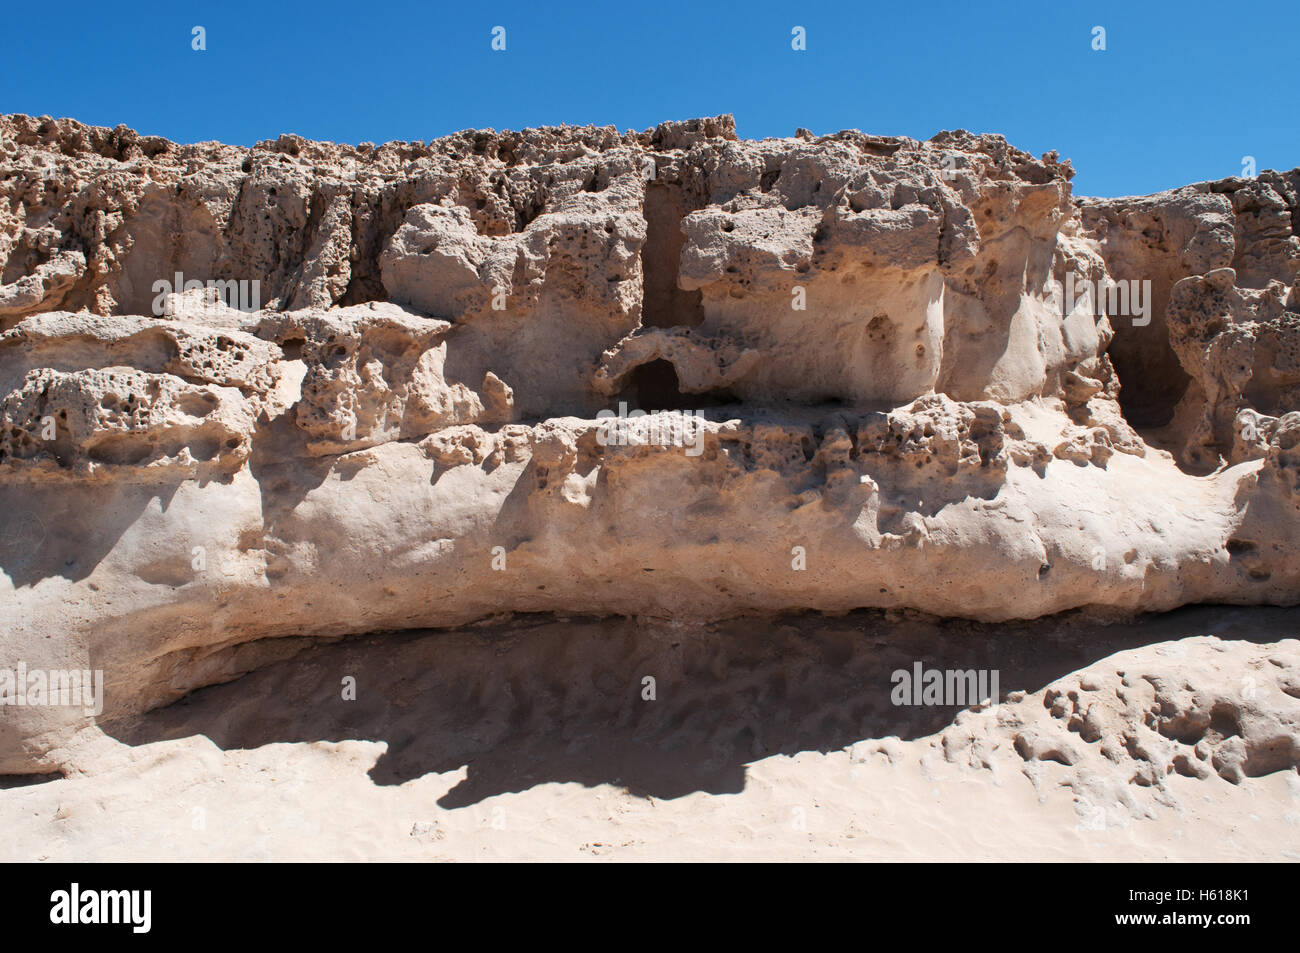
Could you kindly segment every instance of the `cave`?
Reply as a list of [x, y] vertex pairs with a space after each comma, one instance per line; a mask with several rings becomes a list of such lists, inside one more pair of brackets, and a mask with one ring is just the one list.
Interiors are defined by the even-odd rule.
[[659, 411], [685, 411], [720, 406], [738, 402], [735, 396], [729, 389], [719, 388], [697, 393], [683, 393], [675, 366], [662, 358], [635, 367], [630, 376], [630, 385], [622, 396], [637, 408], [648, 412]]
[[1119, 402], [1126, 420], [1138, 430], [1152, 430], [1168, 425], [1191, 380], [1171, 346], [1165, 316], [1172, 283], [1156, 282], [1152, 299], [1152, 319], [1149, 325], [1135, 327], [1128, 318], [1118, 317], [1110, 319], [1115, 335], [1106, 350], [1120, 382]]
[[1141, 339], [1136, 332], [1145, 329], [1130, 329], [1127, 334], [1117, 333], [1107, 352], [1110, 357], [1121, 385], [1118, 399], [1126, 420], [1138, 430], [1156, 429], [1168, 425], [1191, 380], [1181, 365], [1165, 337], [1153, 342]]
[[679, 380], [674, 365], [667, 360], [659, 359], [636, 367], [632, 373], [632, 396], [638, 408], [646, 411], [665, 410], [686, 410], [689, 403], [688, 396], [681, 392]]

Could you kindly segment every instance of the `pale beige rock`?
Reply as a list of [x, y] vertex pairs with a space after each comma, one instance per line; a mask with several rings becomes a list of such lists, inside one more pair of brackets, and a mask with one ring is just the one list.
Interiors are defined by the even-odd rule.
[[[859, 134], [741, 142], [729, 117], [667, 124], [642, 134], [569, 126], [513, 133], [465, 132], [433, 142], [350, 147], [286, 137], [251, 148], [186, 145], [63, 121], [7, 116], [0, 216], [0, 342], [0, 614], [6, 655], [34, 667], [104, 669], [106, 720], [129, 717], [282, 656], [296, 640], [425, 626], [456, 627], [505, 612], [636, 616], [696, 624], [743, 615], [886, 608], [989, 621], [1032, 618], [1079, 608], [1161, 612], [1191, 602], [1294, 604], [1300, 597], [1295, 335], [1294, 173], [1206, 185], [1139, 200], [1072, 200], [1069, 164], [1016, 151], [999, 137], [946, 132], [927, 142]], [[0, 708], [0, 773], [56, 770], [86, 717], [63, 708]], [[1092, 279], [1151, 277], [1157, 318], [1145, 327], [1062, 300], [1067, 271]], [[1180, 373], [1190, 384], [1155, 410], [1125, 407], [1129, 386], [1155, 401], [1153, 384], [1111, 363], [1117, 344], [1132, 367]], [[156, 292], [179, 271], [187, 281], [259, 281], [259, 310], [226, 307], [209, 290]], [[610, 425], [621, 403], [648, 414]]]
[[1141, 328], [1120, 317], [1109, 352], [1128, 384], [1121, 398], [1132, 423], [1148, 429], [1149, 440], [1174, 452], [1185, 466], [1200, 473], [1249, 457], [1238, 450], [1232, 424], [1244, 408], [1275, 416], [1295, 407], [1300, 381], [1300, 301], [1295, 284], [1300, 271], [1300, 236], [1295, 232], [1296, 210], [1300, 205], [1300, 172], [1263, 171], [1257, 178], [1202, 183], [1147, 197], [1080, 201], [1083, 233], [1095, 240], [1112, 278], [1151, 281], [1152, 321]]

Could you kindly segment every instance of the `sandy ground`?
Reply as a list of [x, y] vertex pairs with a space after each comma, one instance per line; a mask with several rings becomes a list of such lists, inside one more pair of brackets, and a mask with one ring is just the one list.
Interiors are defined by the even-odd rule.
[[[0, 781], [0, 859], [67, 861], [170, 860], [407, 860], [411, 861], [594, 860], [1300, 860], [1300, 648], [1296, 609], [1195, 609], [1112, 624], [1082, 614], [1013, 627], [934, 622], [896, 614], [857, 613], [838, 619], [745, 620], [704, 628], [650, 622], [516, 617], [458, 632], [374, 635], [320, 646], [132, 721], [86, 733], [72, 754], [66, 779]], [[931, 667], [998, 669], [1004, 701], [997, 705], [894, 706], [891, 673], [919, 661]], [[348, 678], [356, 679], [356, 700], [343, 699]]]

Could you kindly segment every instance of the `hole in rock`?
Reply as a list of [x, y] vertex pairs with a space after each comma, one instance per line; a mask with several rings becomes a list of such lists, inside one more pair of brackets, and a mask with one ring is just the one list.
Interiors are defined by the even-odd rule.
[[698, 291], [683, 291], [678, 286], [680, 255], [686, 239], [681, 227], [682, 220], [689, 211], [682, 190], [660, 183], [650, 183], [646, 189], [644, 212], [647, 225], [647, 237], [641, 254], [644, 277], [643, 325], [649, 327], [696, 326], [703, 322], [702, 294]]
[[182, 412], [193, 417], [205, 417], [212, 413], [218, 406], [218, 401], [216, 397], [208, 393], [188, 393], [181, 395], [178, 403]]
[[1209, 730], [1220, 738], [1229, 738], [1241, 734], [1241, 726], [1235, 709], [1229, 705], [1221, 702], [1216, 704], [1211, 708]]
[[1150, 325], [1134, 328], [1131, 319], [1121, 316], [1110, 319], [1115, 334], [1107, 350], [1120, 382], [1119, 402], [1125, 418], [1131, 426], [1140, 429], [1164, 427], [1171, 422], [1177, 405], [1186, 391], [1191, 379], [1184, 370], [1169, 342], [1164, 317], [1168, 296], [1167, 291], [1163, 296], [1153, 295], [1153, 315]]
[[685, 395], [682, 394], [675, 368], [669, 361], [659, 359], [637, 367], [632, 373], [632, 383], [635, 401], [640, 408], [646, 410], [680, 410], [686, 408]]
[[734, 395], [726, 389], [717, 389], [699, 393], [683, 393], [674, 365], [667, 360], [659, 359], [639, 366], [632, 372], [629, 398], [641, 409], [648, 411], [671, 410], [683, 411], [723, 405], [736, 402]]
[[118, 465], [136, 465], [148, 458], [152, 450], [149, 442], [139, 439], [134, 433], [120, 433], [110, 435], [87, 449], [87, 454], [94, 462]]

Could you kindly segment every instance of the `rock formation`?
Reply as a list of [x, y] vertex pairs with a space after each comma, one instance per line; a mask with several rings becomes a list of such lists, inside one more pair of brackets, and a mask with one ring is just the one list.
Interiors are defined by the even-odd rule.
[[[564, 127], [350, 147], [286, 136], [252, 147], [189, 145], [61, 120], [8, 115], [0, 118], [0, 611], [6, 655], [32, 668], [105, 672], [103, 713], [37, 706], [0, 709], [0, 774], [67, 768], [70, 740], [92, 721], [109, 725], [296, 652], [309, 640], [416, 627], [454, 627], [506, 613], [556, 613], [704, 622], [801, 610], [905, 609], [976, 620], [1030, 619], [1067, 610], [1159, 611], [1194, 602], [1295, 605], [1300, 594], [1300, 170], [1206, 183], [1139, 199], [1075, 199], [1070, 163], [1020, 152], [999, 136], [943, 133], [926, 142], [858, 133], [743, 142], [729, 117], [666, 123], [644, 133]], [[1215, 747], [1208, 770], [1239, 774], [1248, 755]], [[1062, 719], [1091, 717], [1078, 700], [1058, 697]], [[1016, 743], [1045, 758], [1028, 728]]]

